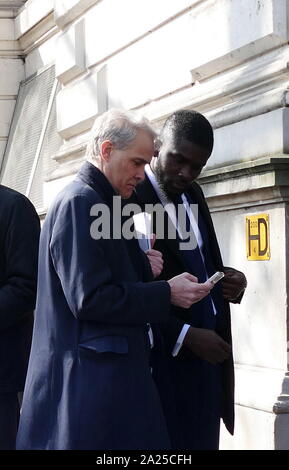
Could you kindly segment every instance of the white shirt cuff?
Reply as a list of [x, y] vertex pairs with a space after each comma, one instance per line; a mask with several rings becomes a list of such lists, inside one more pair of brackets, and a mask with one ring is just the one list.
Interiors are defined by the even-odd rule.
[[154, 341], [153, 332], [151, 328], [150, 324], [146, 324], [148, 325], [148, 335], [150, 344], [150, 348], [153, 348], [154, 346]]
[[190, 325], [186, 324], [185, 323], [178, 338], [172, 352], [172, 356], [177, 356], [182, 345], [187, 332], [190, 327]]

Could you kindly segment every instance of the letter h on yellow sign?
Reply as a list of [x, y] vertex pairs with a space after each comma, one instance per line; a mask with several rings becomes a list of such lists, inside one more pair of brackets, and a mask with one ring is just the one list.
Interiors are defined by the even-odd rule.
[[247, 253], [247, 260], [270, 260], [270, 248], [269, 225], [269, 214], [257, 214], [259, 215], [250, 216], [246, 217], [246, 231]]

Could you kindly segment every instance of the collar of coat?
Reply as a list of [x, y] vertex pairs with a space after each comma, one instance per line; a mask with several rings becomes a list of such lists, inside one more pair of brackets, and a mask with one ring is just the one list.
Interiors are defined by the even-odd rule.
[[94, 189], [97, 193], [101, 194], [105, 201], [112, 202], [113, 196], [117, 195], [115, 191], [106, 177], [101, 171], [90, 162], [86, 161], [82, 166], [78, 172], [77, 177]]

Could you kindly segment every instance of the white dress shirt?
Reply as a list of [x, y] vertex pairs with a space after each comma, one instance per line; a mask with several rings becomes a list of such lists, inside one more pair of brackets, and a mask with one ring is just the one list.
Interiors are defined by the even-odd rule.
[[[181, 230], [177, 222], [175, 207], [173, 203], [169, 201], [167, 197], [160, 187], [149, 165], [145, 165], [145, 172], [155, 190], [158, 197], [164, 208], [168, 214], [178, 233], [182, 240], [183, 237]], [[189, 218], [192, 229], [195, 235], [202, 259], [205, 265], [203, 250], [203, 241], [201, 233], [199, 229], [198, 224], [193, 212], [190, 207], [190, 205], [184, 193], [181, 196], [183, 203]], [[187, 332], [190, 326], [189, 324], [184, 324], [172, 352], [173, 357], [177, 355], [182, 345]], [[214, 314], [218, 313], [211, 296], [211, 298], [213, 309]], [[206, 270], [206, 278], [208, 279], [208, 275]]]

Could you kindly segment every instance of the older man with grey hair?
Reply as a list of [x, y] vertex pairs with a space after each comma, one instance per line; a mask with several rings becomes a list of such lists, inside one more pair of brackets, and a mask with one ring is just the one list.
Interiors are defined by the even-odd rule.
[[[154, 149], [154, 132], [147, 120], [123, 111], [111, 110], [97, 118], [87, 149], [87, 159], [74, 180], [58, 194], [46, 218], [41, 235], [38, 293], [33, 341], [23, 402], [17, 445], [17, 449], [168, 449], [170, 445], [159, 397], [150, 373], [149, 356], [148, 322], [164, 322], [169, 318], [170, 303], [186, 307], [208, 294], [210, 287], [197, 283], [194, 276], [184, 273], [168, 281], [153, 282], [152, 271], [147, 256], [140, 250], [137, 239], [126, 240], [124, 236], [113, 237], [109, 229], [116, 216], [113, 212], [115, 197], [128, 198], [137, 184], [144, 179], [144, 165], [150, 162]], [[100, 211], [104, 216], [101, 236], [92, 228]]]

